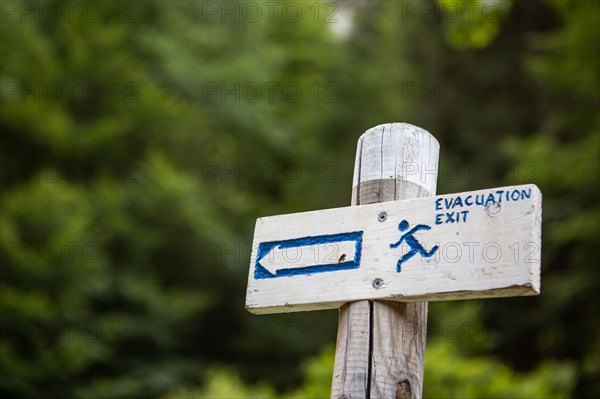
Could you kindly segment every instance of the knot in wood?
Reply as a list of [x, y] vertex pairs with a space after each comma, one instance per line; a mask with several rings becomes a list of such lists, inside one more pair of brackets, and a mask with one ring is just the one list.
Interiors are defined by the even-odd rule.
[[410, 384], [408, 380], [404, 380], [399, 383], [398, 386], [395, 397], [397, 399], [410, 399], [411, 397], [411, 388]]

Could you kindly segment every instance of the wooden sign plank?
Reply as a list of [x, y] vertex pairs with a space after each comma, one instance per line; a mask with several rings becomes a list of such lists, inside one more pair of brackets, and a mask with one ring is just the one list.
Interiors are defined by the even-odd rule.
[[536, 185], [521, 185], [407, 200], [259, 218], [256, 223], [245, 308], [257, 314], [338, 308], [344, 303], [358, 300], [427, 301], [540, 294], [541, 236], [541, 193]]

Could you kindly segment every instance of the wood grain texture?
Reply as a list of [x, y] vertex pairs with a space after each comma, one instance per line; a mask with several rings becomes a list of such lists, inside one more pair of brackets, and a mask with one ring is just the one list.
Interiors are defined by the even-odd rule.
[[340, 310], [338, 328], [331, 395], [332, 398], [340, 399], [361, 398], [368, 398], [367, 393], [370, 388], [370, 359], [371, 319], [372, 305], [370, 301], [363, 300], [343, 305]]
[[[337, 344], [331, 394], [331, 398], [418, 398], [422, 396], [422, 383], [427, 317], [427, 303], [391, 303], [362, 301], [345, 305], [340, 310]], [[357, 149], [352, 195], [352, 204], [357, 205], [433, 195], [436, 189], [439, 152], [439, 144], [431, 134], [424, 130], [408, 124], [387, 124], [372, 128], [360, 137]], [[356, 334], [349, 328], [356, 328], [369, 331], [369, 337], [360, 336], [360, 339], [346, 339]], [[426, 170], [433, 171], [432, 175], [426, 176]], [[364, 356], [366, 350], [369, 356]]]
[[[260, 257], [255, 253], [250, 269], [246, 307], [253, 313], [273, 313], [337, 308], [344, 303], [366, 299], [411, 302], [539, 294], [540, 250], [541, 193], [535, 185], [520, 185], [444, 195], [260, 218], [256, 225], [254, 248], [262, 248]], [[414, 247], [404, 241], [400, 246], [394, 246], [403, 233], [399, 229], [402, 220], [410, 226], [404, 232], [405, 240], [410, 228], [426, 227], [410, 234], [431, 256], [414, 251]], [[323, 236], [334, 236], [339, 238], [340, 234], [354, 237], [352, 241], [329, 242], [322, 244], [304, 241], [308, 236], [312, 242]], [[367, 183], [369, 195], [380, 192]], [[327, 265], [327, 270], [315, 270], [315, 265]], [[290, 246], [290, 240], [297, 244], [299, 239], [303, 243]], [[413, 249], [413, 256], [403, 259]], [[339, 259], [353, 264], [340, 264]], [[400, 270], [397, 262], [403, 258]], [[257, 275], [262, 270], [268, 275]]]
[[542, 192], [534, 185], [514, 186], [435, 196], [439, 144], [428, 132], [408, 124], [386, 124], [371, 129], [361, 136], [358, 142], [351, 207], [341, 208], [259, 218], [256, 223], [245, 308], [256, 314], [341, 308], [332, 389], [332, 398], [419, 398], [422, 393], [423, 364], [427, 321], [427, 301], [540, 294]]

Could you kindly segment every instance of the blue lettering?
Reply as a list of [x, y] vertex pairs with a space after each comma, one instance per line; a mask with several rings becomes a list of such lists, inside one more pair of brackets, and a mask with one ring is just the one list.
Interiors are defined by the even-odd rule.
[[446, 219], [445, 223], [453, 223], [455, 222], [454, 218], [453, 220], [454, 212], [450, 212], [452, 213], [446, 213]]
[[473, 202], [469, 200], [472, 198], [472, 195], [470, 195], [466, 197], [464, 202], [466, 206], [470, 206], [474, 203]]
[[493, 194], [490, 193], [488, 196], [488, 197], [485, 202], [485, 203], [484, 207], [485, 206], [487, 207], [490, 202], [493, 203], [495, 203], [495, 200]]
[[463, 222], [466, 222], [467, 218], [467, 213], [468, 215], [469, 211], [461, 211], [460, 213], [462, 214], [463, 218]]
[[[439, 199], [436, 199], [436, 208], [434, 209], [438, 210], [442, 210], [441, 203], [442, 199], [441, 198], [437, 198]], [[437, 216], [436, 219], [437, 221]]]
[[439, 224], [438, 225], [443, 223], [442, 220], [443, 214], [438, 214], [436, 215], [435, 224]]
[[[514, 190], [511, 194], [511, 199], [514, 201], [518, 201], [520, 198], [520, 194], [518, 190]], [[515, 195], [516, 193], [516, 197]]]
[[496, 191], [496, 194], [498, 194], [498, 203], [501, 203], [502, 201], [502, 193], [505, 191], [503, 190], [500, 190]]
[[521, 190], [521, 195], [522, 199], [525, 198], [531, 198], [531, 188], [526, 189], [528, 190]]
[[446, 209], [450, 209], [452, 205], [453, 201], [452, 202], [452, 198], [447, 199], [445, 198], [444, 200]]
[[476, 196], [476, 200], [475, 198], [476, 205], [484, 206], [484, 196], [483, 194], [479, 194], [477, 195]]
[[453, 208], [458, 206], [463, 207], [463, 203], [462, 200], [460, 196], [457, 196], [454, 202]]

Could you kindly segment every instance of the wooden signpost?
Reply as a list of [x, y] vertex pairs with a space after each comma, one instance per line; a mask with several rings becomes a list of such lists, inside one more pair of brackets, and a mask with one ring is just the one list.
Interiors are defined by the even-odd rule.
[[384, 398], [421, 397], [426, 327], [427, 301], [510, 296], [535, 295], [540, 293], [541, 213], [541, 193], [535, 185], [514, 186], [435, 196], [439, 144], [427, 131], [408, 124], [387, 124], [370, 129], [359, 140], [355, 169], [352, 207], [341, 208], [259, 218], [256, 223], [245, 308], [256, 314], [341, 308], [331, 398]]

